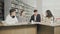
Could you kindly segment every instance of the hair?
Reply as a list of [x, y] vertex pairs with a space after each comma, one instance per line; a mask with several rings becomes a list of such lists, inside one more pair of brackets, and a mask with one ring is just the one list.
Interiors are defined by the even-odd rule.
[[37, 10], [34, 10], [34, 12], [37, 12]]
[[11, 14], [11, 13], [17, 11], [14, 9], [10, 9], [10, 16]]
[[20, 13], [20, 16], [22, 16], [22, 14], [24, 11], [23, 9]]
[[53, 17], [53, 16], [50, 10], [47, 10], [46, 13], [48, 14], [45, 16], [50, 18], [51, 17]]

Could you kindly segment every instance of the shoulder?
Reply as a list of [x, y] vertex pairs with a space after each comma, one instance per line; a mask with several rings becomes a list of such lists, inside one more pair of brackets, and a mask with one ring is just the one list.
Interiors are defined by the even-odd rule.
[[37, 15], [40, 16], [40, 14]]
[[31, 17], [33, 17], [35, 15], [33, 14]]
[[44, 17], [47, 19], [53, 19], [53, 17], [47, 18], [49, 17]]
[[9, 13], [6, 17], [7, 18], [11, 17], [10, 16]]

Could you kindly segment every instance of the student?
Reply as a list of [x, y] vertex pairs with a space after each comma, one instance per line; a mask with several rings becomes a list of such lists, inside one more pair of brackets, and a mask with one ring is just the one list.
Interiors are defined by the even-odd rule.
[[45, 22], [51, 23], [49, 22], [54, 21], [54, 17], [49, 9], [48, 11], [47, 9], [46, 13]]
[[41, 19], [40, 14], [37, 13], [37, 10], [34, 10], [34, 14], [31, 16], [30, 23], [33, 19], [34, 22], [41, 22]]
[[20, 16], [25, 17], [25, 13], [23, 9], [20, 13]]
[[26, 22], [27, 18], [26, 20], [25, 16], [26, 18], [25, 13], [23, 9], [20, 13], [19, 18], [18, 16], [18, 21], [21, 22]]
[[18, 21], [16, 17], [16, 10], [15, 9], [11, 9], [10, 11], [10, 15], [9, 13], [5, 20], [5, 23], [8, 24], [13, 24], [18, 23]]

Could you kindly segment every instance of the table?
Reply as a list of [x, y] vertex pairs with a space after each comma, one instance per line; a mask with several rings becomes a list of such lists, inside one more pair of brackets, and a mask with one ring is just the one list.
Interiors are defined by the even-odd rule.
[[0, 34], [60, 34], [60, 23], [51, 23], [53, 24], [49, 23], [43, 23], [37, 22], [31, 23], [27, 23], [23, 22], [25, 23], [20, 23], [12, 25], [1, 25], [0, 28]]

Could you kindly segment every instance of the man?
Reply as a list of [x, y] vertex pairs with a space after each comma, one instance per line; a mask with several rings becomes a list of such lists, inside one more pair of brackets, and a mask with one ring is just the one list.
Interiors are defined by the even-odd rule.
[[34, 22], [41, 22], [41, 19], [40, 14], [37, 14], [37, 10], [34, 10], [34, 14], [31, 16], [30, 23], [33, 19]]
[[16, 17], [16, 10], [15, 9], [11, 9], [10, 12], [10, 13], [6, 18], [5, 23], [8, 24], [14, 24], [18, 22], [17, 18]]

